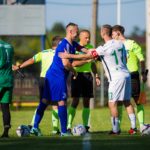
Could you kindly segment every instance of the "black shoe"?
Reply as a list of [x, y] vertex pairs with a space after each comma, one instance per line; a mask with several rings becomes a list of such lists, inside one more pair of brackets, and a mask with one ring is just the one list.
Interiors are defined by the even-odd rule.
[[4, 133], [3, 133], [1, 137], [2, 138], [9, 138], [8, 134]]
[[86, 133], [90, 133], [89, 132], [90, 127], [89, 126], [85, 126], [86, 132]]
[[69, 128], [67, 129], [67, 133], [68, 133], [72, 134], [72, 132], [71, 128]]

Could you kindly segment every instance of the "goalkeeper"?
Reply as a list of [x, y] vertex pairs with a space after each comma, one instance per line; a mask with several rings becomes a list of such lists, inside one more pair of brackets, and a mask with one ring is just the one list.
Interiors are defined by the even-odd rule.
[[12, 64], [14, 51], [12, 46], [9, 44], [1, 40], [0, 41], [0, 103], [2, 111], [3, 123], [4, 129], [3, 133], [1, 137], [4, 138], [8, 138], [9, 136], [9, 130], [11, 127], [11, 123], [10, 125], [11, 119], [11, 117], [9, 105], [10, 104], [12, 100], [13, 82]]

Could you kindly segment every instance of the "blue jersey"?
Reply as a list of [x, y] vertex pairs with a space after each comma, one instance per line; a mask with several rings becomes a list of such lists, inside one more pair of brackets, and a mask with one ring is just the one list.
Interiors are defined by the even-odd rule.
[[[58, 56], [59, 54], [59, 52], [64, 52], [66, 51], [71, 54], [75, 54], [75, 51], [80, 49], [81, 47], [77, 42], [73, 41], [72, 45], [65, 39], [63, 39], [59, 44], [57, 48], [56, 47], [56, 51], [54, 57], [53, 62], [51, 66], [51, 70], [52, 70], [56, 71], [54, 72], [60, 74], [61, 72], [61, 75], [65, 75], [67, 73], [69, 72], [64, 68], [62, 61], [62, 59]], [[71, 58], [70, 60], [71, 64], [73, 60]]]
[[[69, 71], [65, 69], [64, 64], [63, 66], [62, 60], [59, 56], [59, 52], [63, 52], [67, 51], [68, 53], [75, 54], [75, 51], [78, 50], [78, 51], [83, 48], [78, 43], [74, 41], [72, 44], [72, 45], [65, 39], [63, 39], [59, 44], [55, 51], [55, 55], [54, 56], [52, 65], [51, 65], [46, 74], [46, 80], [45, 82], [44, 97], [42, 97], [48, 100], [57, 101], [62, 100], [66, 100], [67, 96], [67, 87], [66, 82], [67, 76]], [[71, 62], [74, 60], [70, 59], [70, 63]]]

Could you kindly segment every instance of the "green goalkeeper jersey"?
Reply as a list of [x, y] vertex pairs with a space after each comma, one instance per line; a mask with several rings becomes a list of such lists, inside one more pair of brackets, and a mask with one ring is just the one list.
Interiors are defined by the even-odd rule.
[[[77, 72], [79, 72], [88, 73], [92, 71], [91, 66], [92, 63], [91, 62], [87, 62], [89, 63], [85, 63], [84, 65], [78, 67], [74, 67]], [[90, 49], [94, 48], [91, 44], [87, 44], [85, 47], [85, 48]], [[76, 51], [76, 54], [80, 54], [84, 52], [80, 52]]]
[[41, 70], [40, 77], [45, 77], [47, 71], [51, 64], [53, 60], [54, 53], [55, 51], [51, 49], [46, 49], [48, 50], [44, 50], [40, 52], [33, 56], [34, 62], [34, 63], [41, 62]]
[[12, 87], [13, 85], [13, 74], [12, 70], [13, 56], [14, 52], [13, 47], [9, 44], [5, 42], [0, 40], [0, 87]]
[[134, 72], [139, 70], [139, 61], [143, 61], [144, 59], [144, 57], [143, 52], [141, 48], [135, 41], [127, 39], [124, 43], [125, 47], [127, 51], [127, 65], [128, 69], [130, 72]]

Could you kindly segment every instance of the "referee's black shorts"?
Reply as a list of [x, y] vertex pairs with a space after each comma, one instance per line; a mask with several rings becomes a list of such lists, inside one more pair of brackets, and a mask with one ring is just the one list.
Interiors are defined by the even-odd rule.
[[74, 97], [85, 97], [92, 98], [93, 96], [93, 78], [91, 73], [78, 73], [78, 75], [76, 79], [73, 79], [73, 75], [71, 78], [71, 96]]
[[140, 94], [140, 81], [139, 72], [134, 72], [130, 73], [131, 75], [131, 81], [132, 93], [131, 91], [132, 94], [133, 99], [134, 98], [138, 98]]

